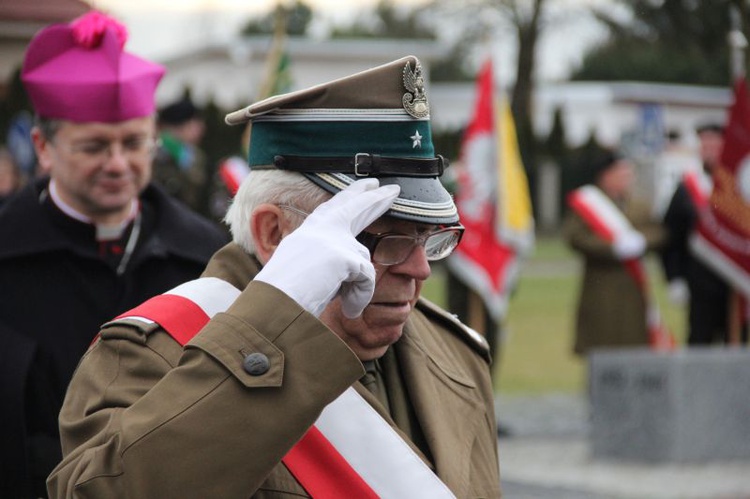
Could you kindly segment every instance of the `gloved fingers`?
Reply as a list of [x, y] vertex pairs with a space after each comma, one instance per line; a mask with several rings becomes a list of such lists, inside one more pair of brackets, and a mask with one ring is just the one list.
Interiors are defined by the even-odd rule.
[[339, 294], [342, 300], [342, 311], [346, 318], [352, 319], [359, 317], [372, 298], [374, 292], [375, 282], [375, 270], [373, 265], [369, 261], [363, 263], [360, 267], [359, 272], [352, 274], [352, 279], [342, 282]]
[[379, 187], [378, 179], [363, 179], [353, 183], [316, 208], [310, 218], [314, 221], [323, 221], [324, 217], [327, 223], [342, 224], [350, 228], [351, 234], [356, 235], [373, 222], [388, 210], [399, 193], [401, 188], [397, 185], [392, 185]]
[[347, 205], [350, 217], [350, 227], [352, 234], [357, 235], [381, 216], [390, 208], [400, 192], [400, 186], [394, 184], [383, 186], [363, 193]]
[[349, 202], [367, 191], [379, 188], [379, 181], [375, 178], [368, 178], [360, 180], [354, 182], [334, 195], [332, 198], [318, 206], [312, 213], [326, 213], [330, 211], [335, 211], [339, 210]]

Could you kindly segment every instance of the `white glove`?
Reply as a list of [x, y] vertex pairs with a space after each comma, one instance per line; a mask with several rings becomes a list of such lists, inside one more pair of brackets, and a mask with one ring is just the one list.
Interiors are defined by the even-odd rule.
[[667, 292], [670, 302], [676, 305], [683, 305], [687, 303], [690, 296], [690, 292], [686, 281], [680, 277], [669, 282]]
[[328, 304], [337, 294], [341, 296], [343, 313], [349, 318], [358, 317], [372, 298], [375, 284], [375, 269], [371, 262], [368, 250], [354, 238], [358, 234], [388, 210], [401, 190], [398, 185], [379, 186], [378, 179], [364, 179], [354, 183], [317, 207], [296, 230], [284, 237], [270, 259], [255, 278], [278, 288], [315, 316], [319, 316]]
[[631, 230], [615, 239], [613, 246], [613, 250], [616, 257], [621, 260], [626, 260], [636, 258], [642, 256], [646, 248], [646, 241], [643, 235], [635, 230]]

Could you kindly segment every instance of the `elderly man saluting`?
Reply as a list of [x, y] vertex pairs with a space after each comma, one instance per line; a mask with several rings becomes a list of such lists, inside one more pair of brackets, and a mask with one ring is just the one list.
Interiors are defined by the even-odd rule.
[[249, 160], [252, 171], [243, 183], [227, 215], [234, 241], [216, 253], [201, 277], [148, 301], [105, 325], [75, 373], [60, 418], [64, 459], [47, 481], [53, 497], [177, 497], [266, 498], [297, 497], [487, 498], [500, 496], [495, 419], [487, 343], [451, 316], [419, 297], [422, 286], [430, 274], [430, 262], [448, 256], [463, 235], [454, 203], [438, 178], [448, 164], [433, 151], [427, 98], [419, 60], [409, 56], [370, 70], [304, 90], [270, 98], [226, 116], [228, 124], [253, 123]]

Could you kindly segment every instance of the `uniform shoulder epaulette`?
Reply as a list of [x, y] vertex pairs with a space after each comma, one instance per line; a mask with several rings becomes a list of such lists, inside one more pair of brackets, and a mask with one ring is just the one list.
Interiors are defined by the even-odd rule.
[[146, 337], [159, 328], [159, 324], [154, 322], [126, 317], [117, 317], [103, 324], [100, 328], [101, 329], [92, 342], [92, 346], [98, 339], [126, 339], [140, 343], [145, 343]]
[[491, 359], [488, 342], [483, 336], [473, 329], [461, 322], [455, 315], [451, 314], [430, 301], [422, 297], [417, 301], [417, 308], [428, 317], [439, 322], [463, 340], [489, 363]]

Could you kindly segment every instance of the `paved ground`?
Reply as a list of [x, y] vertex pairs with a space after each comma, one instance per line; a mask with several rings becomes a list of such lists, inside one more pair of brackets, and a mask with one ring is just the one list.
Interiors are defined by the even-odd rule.
[[511, 430], [511, 437], [499, 439], [500, 460], [504, 495], [505, 499], [750, 499], [750, 461], [732, 461], [695, 464], [653, 464], [592, 459], [588, 440], [587, 403], [583, 397], [567, 395], [534, 396], [500, 396], [497, 400], [497, 411], [502, 424]]

